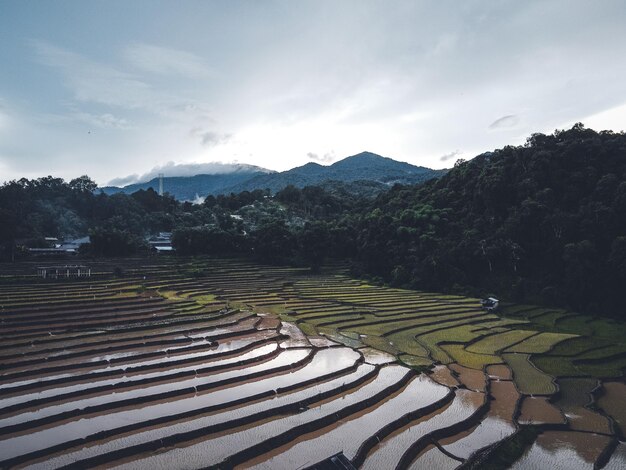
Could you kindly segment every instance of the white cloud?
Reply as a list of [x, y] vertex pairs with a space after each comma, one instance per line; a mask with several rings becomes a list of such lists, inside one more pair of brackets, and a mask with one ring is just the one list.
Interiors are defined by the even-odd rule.
[[201, 144], [206, 147], [213, 147], [217, 145], [224, 144], [228, 142], [232, 139], [233, 135], [228, 133], [222, 133], [215, 131], [205, 130], [201, 128], [195, 128], [190, 131], [191, 135], [195, 137], [200, 139]]
[[118, 186], [123, 186], [139, 182], [149, 181], [157, 177], [161, 173], [168, 177], [181, 176], [192, 176], [202, 174], [217, 175], [238, 172], [249, 172], [254, 171], [269, 172], [270, 170], [246, 164], [216, 162], [183, 164], [172, 162], [167, 162], [166, 164], [155, 167], [148, 172], [141, 175], [135, 174], [120, 178], [115, 178], [109, 182], [109, 185]]
[[329, 163], [333, 162], [336, 158], [336, 154], [332, 151], [320, 155], [316, 153], [310, 152], [307, 153], [307, 157], [312, 160], [322, 163]]
[[[100, 181], [126, 174], [139, 174], [172, 160], [180, 163], [236, 160], [280, 170], [313, 161], [336, 160], [327, 155], [332, 148], [337, 160], [365, 149], [393, 158], [435, 168], [444, 166], [446, 159], [465, 158], [509, 144], [521, 144], [531, 132], [547, 132], [577, 120], [595, 128], [624, 128], [624, 115], [619, 105], [626, 102], [626, 62], [615, 59], [626, 55], [626, 11], [622, 0], [606, 0], [600, 9], [586, 0], [516, 1], [487, 2], [466, 0], [461, 7], [445, 2], [396, 1], [391, 9], [383, 2], [304, 0], [296, 3], [268, 2], [200, 2], [192, 12], [173, 6], [164, 9], [145, 8], [114, 28], [100, 15], [80, 16], [80, 8], [71, 9], [75, 16], [45, 15], [54, 7], [43, 1], [22, 10], [24, 18], [46, 18], [52, 25], [44, 30], [32, 20], [28, 31], [7, 30], [15, 51], [10, 73], [1, 75], [3, 90], [16, 90], [9, 109], [0, 110], [0, 150], [13, 178], [35, 171], [74, 177], [86, 172]], [[47, 40], [31, 43], [43, 68], [31, 63], [28, 49], [19, 48], [23, 35]], [[72, 50], [61, 47], [68, 27], [78, 31]], [[86, 125], [102, 130], [88, 136]], [[26, 79], [12, 86], [11, 81], [23, 75]], [[121, 14], [112, 4], [111, 15]]]
[[128, 62], [134, 66], [146, 72], [168, 75], [175, 75], [197, 79], [210, 78], [213, 74], [211, 68], [206, 64], [202, 58], [194, 54], [188, 52], [175, 49], [145, 44], [133, 44], [126, 48], [124, 55]]
[[140, 181], [140, 176], [137, 174], [132, 174], [134, 175], [129, 175], [125, 177], [121, 177], [112, 179], [108, 184], [110, 186], [114, 186], [123, 187], [127, 185], [135, 183]]
[[82, 121], [100, 128], [106, 128], [126, 130], [131, 129], [131, 126], [127, 119], [117, 117], [109, 113], [105, 113], [97, 115], [84, 112], [77, 112], [72, 115], [76, 120]]
[[36, 41], [34, 45], [39, 58], [44, 64], [57, 69], [63, 74], [67, 85], [73, 92], [77, 100], [98, 103], [126, 108], [134, 108], [152, 106], [155, 100], [159, 102], [162, 98], [158, 98], [150, 86], [137, 77], [101, 63], [87, 59], [78, 54], [44, 42]]

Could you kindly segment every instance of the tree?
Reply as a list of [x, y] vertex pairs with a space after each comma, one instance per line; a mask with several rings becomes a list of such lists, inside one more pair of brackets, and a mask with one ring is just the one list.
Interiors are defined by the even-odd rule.
[[84, 246], [84, 252], [91, 255], [96, 256], [110, 257], [127, 256], [139, 252], [140, 250], [147, 249], [146, 243], [140, 238], [126, 231], [108, 228], [99, 227], [90, 231], [90, 243]]
[[93, 193], [97, 188], [97, 184], [90, 178], [86, 174], [77, 178], [73, 179], [69, 182], [69, 187], [72, 191], [85, 192]]

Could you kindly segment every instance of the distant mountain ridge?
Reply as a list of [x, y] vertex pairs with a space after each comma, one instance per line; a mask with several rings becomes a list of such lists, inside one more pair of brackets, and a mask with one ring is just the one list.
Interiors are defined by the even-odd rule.
[[[163, 177], [163, 182], [164, 190], [179, 200], [188, 201], [192, 201], [200, 197], [205, 197], [210, 194], [214, 195], [230, 193], [229, 188], [255, 177], [266, 174], [265, 172], [257, 171], [240, 172], [217, 174], [202, 174], [191, 176], [179, 176]], [[121, 187], [109, 186], [100, 188], [102, 192], [110, 195], [121, 192], [131, 194], [137, 191], [151, 188], [158, 192], [159, 184], [159, 178], [154, 178], [149, 181], [140, 183], [136, 183]]]
[[[197, 175], [189, 177], [164, 177], [164, 189], [179, 200], [193, 200], [200, 196], [236, 193], [258, 189], [269, 189], [273, 194], [289, 185], [300, 187], [323, 184], [331, 181], [336, 184], [345, 183], [348, 191], [355, 186], [351, 183], [359, 181], [368, 181], [370, 187], [382, 189], [397, 183], [406, 184], [415, 184], [444, 175], [448, 170], [435, 170], [398, 161], [369, 152], [362, 152], [326, 166], [311, 162], [299, 167], [282, 172], [257, 171], [229, 173], [214, 175]], [[129, 185], [122, 188], [114, 187], [106, 187], [101, 190], [108, 194], [119, 192], [130, 193], [151, 187], [158, 190], [158, 177], [147, 182]]]

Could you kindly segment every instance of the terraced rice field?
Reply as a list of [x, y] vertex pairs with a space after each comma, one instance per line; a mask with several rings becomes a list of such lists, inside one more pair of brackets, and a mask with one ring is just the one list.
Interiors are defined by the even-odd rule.
[[[267, 468], [312, 468], [333, 457], [357, 468], [625, 468], [626, 460], [624, 437], [626, 345], [624, 325], [557, 310], [511, 304], [498, 315], [480, 310], [477, 299], [380, 287], [350, 278], [340, 266], [327, 267], [319, 276], [299, 268], [263, 266], [236, 259], [156, 259], [90, 263], [94, 277], [80, 280], [40, 280], [33, 277], [35, 263], [0, 265], [0, 468]], [[115, 266], [125, 275], [113, 277]]]

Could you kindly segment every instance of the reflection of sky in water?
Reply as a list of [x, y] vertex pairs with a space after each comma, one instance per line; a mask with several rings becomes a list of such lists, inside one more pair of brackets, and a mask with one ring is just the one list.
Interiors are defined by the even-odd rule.
[[[225, 343], [220, 343], [217, 347], [202, 351], [187, 354], [178, 354], [171, 356], [172, 360], [199, 357], [206, 355], [209, 359], [212, 354], [221, 353], [244, 347], [259, 339], [258, 335], [257, 337], [251, 338], [244, 340], [236, 340]], [[102, 368], [90, 369], [87, 373], [92, 374], [107, 371], [118, 370], [121, 375], [129, 368], [163, 364], [164, 359], [162, 356], [155, 359], [131, 361], [128, 361], [118, 366], [113, 366], [108, 365]], [[78, 369], [75, 372], [52, 375], [47, 375], [44, 380], [53, 380], [75, 376], [83, 375], [87, 371]], [[40, 382], [42, 378], [35, 378], [26, 380], [9, 382], [11, 383], [0, 384], [0, 388], [5, 388]], [[176, 351], [180, 353], [182, 350]]]
[[364, 357], [366, 362], [372, 364], [384, 364], [396, 361], [396, 357], [391, 354], [384, 352], [371, 348], [361, 348], [360, 350]]
[[[367, 383], [350, 393], [327, 402], [322, 407], [313, 407], [303, 412], [288, 416], [237, 432], [230, 433], [213, 439], [196, 443], [184, 448], [178, 448], [153, 456], [148, 456], [139, 462], [131, 462], [119, 467], [128, 469], [145, 468], [157, 469], [198, 468], [218, 463], [234, 453], [250, 447], [289, 430], [296, 426], [309, 425], [312, 421], [334, 415], [350, 403], [358, 403], [368, 400], [375, 394], [401, 379], [407, 372], [406, 368], [391, 366], [382, 369], [376, 380]], [[302, 450], [298, 444], [276, 456], [280, 461], [267, 461], [268, 468], [295, 468], [307, 461], [313, 463], [337, 452], [346, 448], [346, 440], [353, 445], [360, 445], [360, 433], [370, 431], [376, 427], [372, 424], [368, 426], [356, 426], [353, 434], [342, 432], [335, 434], [330, 433], [324, 434], [324, 445], [319, 445], [304, 441]], [[292, 460], [297, 460], [300, 464], [294, 464]], [[370, 418], [377, 418], [370, 413]], [[312, 389], [308, 394], [315, 393]]]
[[533, 469], [542, 470], [548, 468], [558, 470], [565, 470], [592, 469], [594, 463], [610, 441], [610, 437], [588, 433], [547, 431], [538, 437], [536, 441], [512, 467], [512, 469], [519, 470]]
[[[305, 358], [310, 351], [289, 351], [282, 353], [277, 357], [262, 364], [246, 367], [245, 372], [236, 370], [205, 376], [195, 377], [190, 379], [167, 383], [119, 392], [115, 392], [102, 396], [92, 397], [65, 403], [44, 407], [38, 410], [21, 414], [16, 416], [0, 419], [0, 427], [17, 424], [26, 421], [31, 421], [64, 412], [104, 404], [151, 395], [157, 396], [170, 391], [196, 387], [238, 377], [244, 377], [249, 374], [287, 365]], [[276, 345], [267, 345], [272, 348]]]
[[[158, 417], [187, 412], [214, 405], [220, 405], [267, 391], [295, 384], [352, 366], [359, 357], [358, 353], [347, 348], [319, 351], [309, 364], [292, 372], [264, 379], [260, 379], [209, 393], [199, 394], [193, 397], [159, 403], [117, 412], [112, 412], [64, 424], [48, 429], [0, 442], [0, 454], [9, 456], [44, 448], [75, 438], [80, 438], [104, 430], [149, 420]], [[299, 392], [295, 392], [258, 403], [230, 410], [225, 413], [186, 421], [112, 440], [104, 444], [85, 448], [75, 452], [70, 452], [41, 464], [41, 468], [48, 468], [56, 462], [60, 465], [66, 465], [75, 461], [128, 446], [161, 438], [180, 432], [185, 432], [197, 428], [228, 420], [289, 402], [292, 402], [353, 381], [372, 370], [372, 366], [363, 366], [354, 373], [331, 380], [323, 385], [311, 387]], [[298, 360], [305, 351], [289, 351], [282, 354]]]
[[451, 444], [444, 446], [445, 450], [458, 457], [465, 459], [477, 450], [499, 441], [514, 433], [516, 429], [512, 423], [495, 417], [488, 416], [468, 435]]
[[[204, 368], [219, 367], [230, 365], [235, 365], [240, 361], [254, 358], [268, 354], [277, 349], [277, 345], [274, 342], [254, 349], [239, 356], [229, 358], [205, 363], [207, 364], [198, 363], [187, 366], [175, 368], [171, 368], [166, 371], [162, 370], [140, 374], [135, 374], [129, 377], [118, 377], [101, 380], [93, 380], [87, 384], [83, 383], [65, 386], [61, 386], [39, 392], [6, 398], [0, 400], [0, 408], [27, 402], [31, 400], [53, 397], [58, 395], [80, 391], [85, 391], [95, 387], [126, 383], [129, 387], [133, 385], [133, 382], [140, 380], [152, 379], [167, 380], [168, 375], [194, 371]], [[207, 352], [199, 353], [181, 356], [177, 359], [187, 358], [202, 357]], [[145, 384], [143, 390], [146, 390], [147, 386]]]
[[457, 468], [462, 462], [453, 459], [442, 452], [436, 447], [429, 447], [419, 455], [409, 468], [411, 470], [422, 470], [426, 469], [439, 470], [452, 470]]
[[[452, 402], [425, 416], [415, 421], [409, 426], [383, 440], [367, 457], [362, 468], [366, 469], [377, 470], [384, 468], [395, 468], [406, 450], [418, 440], [437, 430], [457, 423], [471, 416], [483, 402], [485, 396], [481, 393], [462, 389], [456, 391]], [[445, 387], [438, 386], [440, 390], [449, 391]]]

